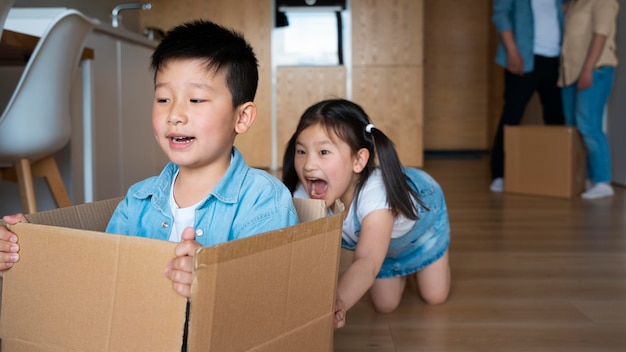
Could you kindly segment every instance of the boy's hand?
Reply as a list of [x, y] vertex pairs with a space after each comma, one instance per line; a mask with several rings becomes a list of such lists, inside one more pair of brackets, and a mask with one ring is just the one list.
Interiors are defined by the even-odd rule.
[[[10, 268], [19, 260], [19, 248], [17, 235], [9, 230], [6, 226], [0, 226], [0, 277], [3, 277], [3, 273]], [[26, 218], [21, 214], [14, 215], [3, 216], [3, 221], [9, 224], [15, 224], [19, 222], [27, 222]]]
[[341, 328], [345, 326], [345, 321], [346, 315], [345, 304], [344, 302], [339, 295], [339, 293], [337, 293], [335, 306], [334, 325], [335, 328]]
[[192, 271], [193, 267], [193, 259], [196, 249], [202, 246], [195, 239], [195, 229], [188, 227], [182, 232], [182, 240], [175, 248], [175, 258], [170, 261], [164, 275], [172, 281], [172, 287], [176, 292], [185, 297], [190, 298], [191, 294]]

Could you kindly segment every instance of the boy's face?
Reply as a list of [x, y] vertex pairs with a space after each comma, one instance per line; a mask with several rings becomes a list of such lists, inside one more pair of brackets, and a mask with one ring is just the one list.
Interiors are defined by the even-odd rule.
[[294, 165], [300, 181], [304, 186], [310, 198], [317, 199], [322, 199], [326, 201], [327, 206], [332, 206], [338, 198], [347, 205], [351, 203], [358, 175], [363, 169], [364, 165], [361, 153], [354, 154], [348, 144], [336, 136], [330, 137], [325, 129], [319, 123], [303, 129], [296, 141]]
[[231, 94], [226, 84], [224, 72], [215, 72], [207, 70], [205, 61], [198, 59], [175, 59], [167, 62], [156, 74], [155, 91], [152, 114], [153, 129], [156, 140], [170, 160], [182, 168], [199, 168], [213, 165], [217, 162], [229, 163], [231, 150], [237, 132], [236, 127], [238, 122], [239, 108], [233, 108]]

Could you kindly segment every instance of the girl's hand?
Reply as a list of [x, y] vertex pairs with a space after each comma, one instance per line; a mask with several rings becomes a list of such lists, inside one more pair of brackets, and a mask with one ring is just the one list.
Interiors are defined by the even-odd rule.
[[202, 246], [195, 239], [195, 232], [193, 228], [189, 227], [182, 232], [182, 240], [175, 248], [175, 255], [176, 257], [169, 262], [164, 274], [172, 281], [172, 287], [176, 292], [185, 297], [190, 298], [191, 294], [191, 288], [193, 264], [193, 259], [196, 249]]
[[337, 293], [335, 306], [334, 313], [334, 327], [337, 328], [341, 328], [345, 326], [345, 321], [346, 315], [345, 304], [344, 302], [339, 295], [339, 293]]
[[[3, 277], [4, 272], [12, 267], [15, 263], [19, 261], [19, 248], [17, 235], [9, 230], [6, 226], [2, 225], [0, 228], [0, 277]], [[6, 223], [12, 225], [21, 222], [28, 222], [22, 213], [14, 215], [4, 216], [2, 220]]]

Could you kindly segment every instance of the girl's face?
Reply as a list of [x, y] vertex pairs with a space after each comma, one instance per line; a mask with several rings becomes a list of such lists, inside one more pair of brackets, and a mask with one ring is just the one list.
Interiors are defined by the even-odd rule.
[[325, 200], [328, 207], [332, 206], [337, 199], [341, 200], [348, 207], [352, 200], [356, 183], [360, 173], [366, 164], [369, 154], [365, 148], [354, 154], [348, 144], [335, 135], [330, 136], [320, 124], [316, 124], [304, 129], [297, 138], [295, 148], [295, 157], [294, 164], [299, 180], [305, 188], [310, 198]]

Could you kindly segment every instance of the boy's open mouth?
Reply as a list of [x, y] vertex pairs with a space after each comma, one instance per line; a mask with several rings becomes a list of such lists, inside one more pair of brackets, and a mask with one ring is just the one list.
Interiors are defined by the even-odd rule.
[[195, 138], [194, 137], [180, 136], [169, 136], [171, 137], [167, 137], [174, 143], [179, 144], [183, 144], [192, 142]]

